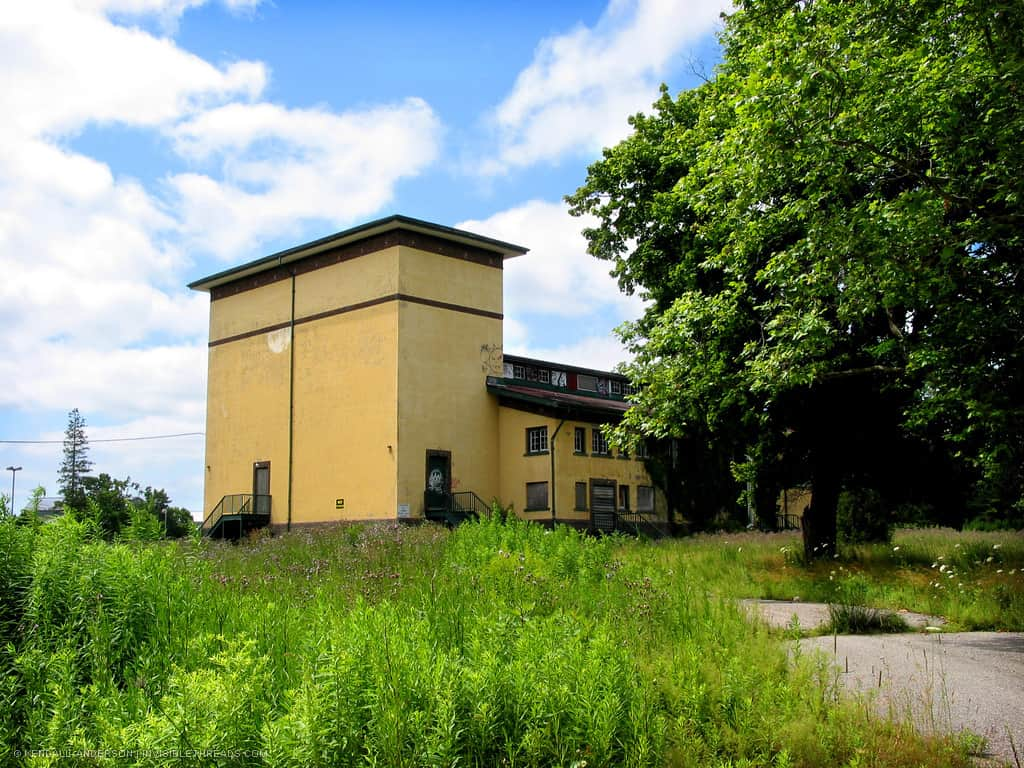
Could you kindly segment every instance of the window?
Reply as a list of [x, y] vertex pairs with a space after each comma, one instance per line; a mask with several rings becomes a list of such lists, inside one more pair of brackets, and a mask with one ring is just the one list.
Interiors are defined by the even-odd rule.
[[525, 367], [521, 365], [513, 365], [513, 377], [517, 379], [526, 379]]
[[609, 455], [609, 446], [599, 426], [592, 429], [592, 442], [591, 453], [595, 455]]
[[565, 387], [567, 384], [567, 377], [565, 371], [551, 370], [551, 384], [561, 387]]
[[586, 451], [586, 431], [584, 427], [576, 427], [574, 430], [574, 452], [578, 454], [584, 454]]
[[630, 502], [629, 485], [618, 485], [619, 497], [619, 508], [626, 511], [630, 511]]
[[544, 510], [548, 509], [548, 482], [538, 482], [526, 483], [526, 511], [531, 511]]
[[636, 446], [636, 457], [640, 459], [649, 458], [649, 453], [648, 446], [646, 440], [639, 440]]
[[597, 379], [595, 376], [581, 374], [577, 376], [577, 389], [596, 392], [598, 388]]
[[551, 374], [550, 370], [546, 369], [540, 369], [538, 372], [539, 379], [539, 383], [550, 384], [551, 380]]
[[528, 428], [526, 431], [527, 453], [530, 454], [547, 452], [548, 448], [548, 437], [547, 426], [540, 427]]
[[616, 395], [622, 395], [622, 382], [615, 380], [610, 380], [610, 388], [611, 394]]
[[653, 486], [645, 486], [641, 485], [637, 487], [637, 508], [639, 512], [654, 512], [654, 490]]
[[575, 510], [584, 511], [587, 509], [587, 482], [575, 482]]

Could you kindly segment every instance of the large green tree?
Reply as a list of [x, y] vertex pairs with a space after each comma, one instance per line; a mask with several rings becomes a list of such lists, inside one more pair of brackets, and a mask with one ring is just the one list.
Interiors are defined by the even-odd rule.
[[1024, 517], [1024, 112], [1024, 4], [986, 0], [748, 0], [726, 18], [722, 61], [712, 80], [673, 99], [664, 91], [652, 114], [633, 117], [634, 133], [590, 167], [586, 183], [569, 199], [573, 213], [596, 215], [599, 225], [586, 231], [591, 254], [612, 261], [622, 287], [652, 299], [646, 315], [621, 331], [637, 357], [629, 372], [642, 389], [621, 430], [657, 435], [709, 434], [715, 451], [727, 454], [737, 469], [780, 483], [799, 468], [814, 484], [814, 501], [805, 521], [805, 548], [810, 556], [834, 551], [836, 502], [843, 486], [896, 486], [902, 472], [913, 486], [927, 486], [920, 477], [963, 479], [972, 505], [999, 515]]

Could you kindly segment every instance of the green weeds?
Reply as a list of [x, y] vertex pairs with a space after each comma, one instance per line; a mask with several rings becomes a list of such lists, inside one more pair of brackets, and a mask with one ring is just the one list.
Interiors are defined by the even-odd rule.
[[59, 765], [190, 764], [294, 766], [502, 766], [905, 765], [904, 755], [936, 754], [922, 765], [966, 765], [966, 753], [951, 742], [926, 742], [841, 702], [823, 665], [788, 658], [776, 638], [744, 620], [728, 593], [743, 586], [737, 575], [783, 565], [783, 554], [748, 537], [712, 545], [710, 540], [647, 546], [617, 538], [593, 539], [567, 528], [549, 529], [495, 517], [449, 532], [433, 526], [364, 525], [252, 538], [237, 545], [204, 542], [100, 541], [88, 527], [66, 518], [33, 530], [0, 523], [0, 564], [5, 564], [0, 653], [0, 765]]

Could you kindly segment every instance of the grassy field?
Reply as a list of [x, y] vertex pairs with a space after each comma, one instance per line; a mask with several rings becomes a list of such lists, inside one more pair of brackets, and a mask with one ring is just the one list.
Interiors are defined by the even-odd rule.
[[745, 534], [647, 544], [491, 519], [450, 532], [435, 527], [353, 526], [253, 539], [236, 546], [206, 542], [105, 544], [68, 518], [35, 530], [0, 520], [0, 765], [545, 766], [968, 766], [970, 740], [924, 741], [902, 724], [872, 719], [863, 706], [841, 701], [822, 662], [789, 659], [779, 638], [745, 620], [732, 597], [832, 598], [842, 589], [877, 604], [944, 613], [961, 626], [1020, 627], [1023, 550], [1019, 538], [939, 532], [900, 534], [893, 547], [856, 550], [849, 559], [807, 568], [796, 562], [793, 537]]
[[897, 611], [902, 609], [944, 617], [949, 623], [946, 631], [999, 630], [1024, 631], [1024, 536], [1016, 532], [962, 532], [934, 529], [898, 529], [892, 543], [841, 547], [838, 558], [809, 565], [802, 562], [802, 543], [796, 533], [772, 534], [752, 533], [700, 536], [624, 551], [658, 566], [700, 581], [722, 596], [811, 601], [869, 606]]

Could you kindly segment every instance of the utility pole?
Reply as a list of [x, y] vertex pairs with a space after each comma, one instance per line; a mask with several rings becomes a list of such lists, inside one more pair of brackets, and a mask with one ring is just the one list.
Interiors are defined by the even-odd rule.
[[11, 512], [12, 516], [15, 513], [16, 508], [15, 503], [15, 484], [16, 472], [22, 470], [23, 466], [12, 466], [14, 465], [6, 467], [7, 470], [12, 472]]

